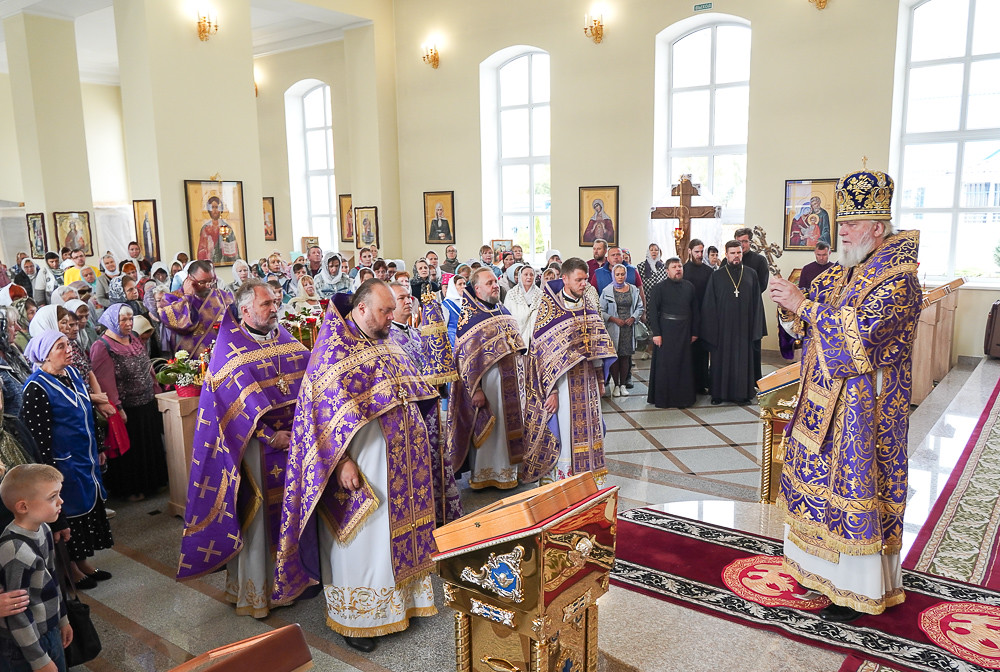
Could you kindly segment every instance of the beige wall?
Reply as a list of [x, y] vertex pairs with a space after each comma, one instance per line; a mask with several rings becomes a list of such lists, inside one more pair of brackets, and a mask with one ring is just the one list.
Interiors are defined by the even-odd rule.
[[315, 79], [330, 84], [334, 142], [335, 176], [338, 195], [351, 193], [351, 160], [348, 106], [345, 81], [343, 40], [311, 47], [260, 57], [254, 60], [255, 76], [258, 82], [257, 112], [262, 163], [262, 192], [275, 198], [276, 231], [277, 241], [264, 244], [282, 251], [286, 256], [289, 250], [300, 248], [299, 236], [294, 235], [290, 203], [287, 140], [286, 134], [285, 93], [291, 86], [304, 79]]
[[24, 196], [18, 152], [10, 79], [8, 73], [0, 73], [0, 200], [16, 202], [23, 202]]
[[120, 87], [85, 83], [81, 87], [87, 148], [94, 205], [107, 205], [130, 204], [124, 143]]

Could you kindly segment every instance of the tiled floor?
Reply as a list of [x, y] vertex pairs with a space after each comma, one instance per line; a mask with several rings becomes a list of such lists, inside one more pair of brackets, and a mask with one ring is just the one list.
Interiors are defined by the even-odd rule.
[[[116, 549], [98, 554], [96, 565], [114, 573], [114, 579], [85, 594], [106, 645], [103, 655], [86, 667], [95, 672], [167, 670], [197, 653], [292, 622], [303, 625], [318, 670], [362, 670], [368, 672], [427, 672], [453, 669], [453, 628], [450, 610], [439, 603], [439, 616], [413, 621], [409, 631], [384, 638], [376, 652], [365, 657], [344, 646], [342, 639], [325, 626], [322, 602], [312, 599], [278, 611], [262, 621], [236, 616], [222, 595], [222, 576], [218, 574], [183, 584], [173, 581], [182, 522], [165, 514], [166, 495], [142, 503], [111, 502], [119, 514], [113, 522]], [[705, 398], [685, 411], [655, 409], [645, 403], [646, 362], [638, 362], [637, 383], [630, 396], [606, 400], [608, 483], [619, 486], [621, 507], [655, 506], [678, 514], [752, 532], [780, 536], [780, 518], [770, 506], [758, 504], [760, 427], [756, 406], [711, 406]], [[835, 672], [843, 661], [841, 656], [613, 587], [600, 601], [601, 669], [610, 672], [731, 669], [746, 670], [802, 669]], [[957, 368], [912, 416], [912, 449], [905, 543], [908, 547], [955, 464], [1000, 374], [1000, 362], [988, 361], [977, 368]], [[468, 511], [509, 493], [463, 491]]]

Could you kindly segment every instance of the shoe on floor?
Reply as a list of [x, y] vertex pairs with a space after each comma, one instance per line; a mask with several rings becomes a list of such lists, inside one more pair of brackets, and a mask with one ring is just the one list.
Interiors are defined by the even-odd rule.
[[96, 581], [100, 582], [102, 581], [106, 581], [112, 578], [112, 574], [104, 570], [99, 569], [95, 569], [93, 573], [86, 575], [90, 578], [92, 578]]
[[106, 518], [109, 520], [114, 518], [116, 516], [116, 512], [115, 510], [110, 508], [106, 508], [105, 510], [106, 514]]
[[866, 614], [847, 607], [832, 604], [819, 611], [819, 616], [824, 620], [837, 623], [847, 623], [855, 620]]
[[77, 590], [82, 590], [96, 588], [97, 586], [97, 580], [92, 576], [85, 576], [85, 577], [75, 582], [74, 585]]
[[625, 383], [625, 387], [630, 390], [634, 388], [634, 383], [630, 380]]
[[711, 400], [711, 404], [714, 405], [719, 405], [723, 402], [722, 401], [721, 399], [713, 398]]
[[627, 386], [617, 388], [619, 392], [619, 396], [626, 397], [624, 396], [629, 396], [629, 392], [628, 390], [629, 386], [625, 385]]
[[615, 397], [621, 397], [622, 395], [623, 387], [621, 386], [611, 386], [613, 387], [613, 391], [612, 396]]
[[344, 636], [345, 642], [352, 648], [365, 653], [369, 653], [375, 650], [376, 646], [376, 642], [374, 638], [362, 637], [352, 637]]

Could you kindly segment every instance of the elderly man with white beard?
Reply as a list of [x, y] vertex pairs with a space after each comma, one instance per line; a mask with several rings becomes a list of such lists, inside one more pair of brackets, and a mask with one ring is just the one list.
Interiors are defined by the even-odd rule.
[[890, 219], [893, 182], [885, 173], [864, 170], [846, 175], [837, 185], [838, 220], [842, 251], [841, 260], [813, 282], [807, 297], [791, 282], [773, 278], [769, 295], [785, 312], [781, 325], [804, 339], [798, 406], [784, 433], [785, 456], [778, 505], [785, 510], [784, 569], [803, 585], [826, 595], [833, 603], [819, 614], [828, 621], [848, 622], [867, 614], [876, 615], [905, 600], [901, 579], [900, 555], [907, 487], [907, 439], [911, 389], [911, 353], [922, 293], [916, 276], [919, 232], [894, 232]]

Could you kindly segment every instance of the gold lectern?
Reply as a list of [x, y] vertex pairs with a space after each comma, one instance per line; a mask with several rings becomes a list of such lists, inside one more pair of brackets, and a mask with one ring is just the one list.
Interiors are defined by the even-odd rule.
[[[598, 490], [590, 473], [575, 478], [590, 479], [584, 486], [578, 481], [568, 493], [559, 494], [565, 480], [506, 499], [436, 530], [440, 552], [435, 557], [444, 586], [445, 602], [455, 610], [456, 672], [597, 672], [598, 655], [596, 599], [607, 592], [610, 571], [614, 562], [618, 487]], [[506, 509], [511, 511], [512, 530], [495, 535]], [[488, 530], [479, 539], [456, 536], [456, 530], [471, 533]], [[534, 507], [537, 521], [530, 520]], [[583, 496], [578, 502], [565, 499]], [[532, 507], [535, 499], [544, 506]]]

